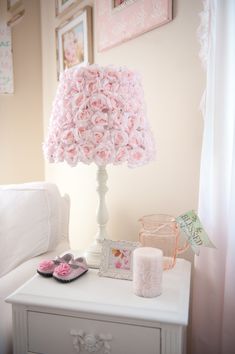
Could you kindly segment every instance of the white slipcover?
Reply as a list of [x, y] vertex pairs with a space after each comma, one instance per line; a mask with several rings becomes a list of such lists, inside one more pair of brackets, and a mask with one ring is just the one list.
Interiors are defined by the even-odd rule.
[[3, 300], [36, 273], [37, 265], [41, 259], [52, 259], [69, 249], [68, 235], [69, 221], [69, 197], [61, 197], [59, 190], [55, 184], [44, 182], [34, 182], [25, 184], [0, 186], [0, 250], [1, 254], [0, 259], [0, 354], [12, 354], [12, 324], [11, 305], [7, 303]]

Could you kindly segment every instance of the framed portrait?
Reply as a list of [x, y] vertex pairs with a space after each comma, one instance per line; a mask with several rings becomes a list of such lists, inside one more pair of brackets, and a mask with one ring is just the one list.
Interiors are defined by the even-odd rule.
[[22, 6], [22, 0], [7, 0], [7, 10], [11, 12], [15, 11], [21, 4]]
[[101, 276], [116, 278], [121, 279], [132, 280], [133, 254], [134, 249], [141, 246], [140, 242], [120, 241], [104, 240], [102, 246], [102, 251], [100, 269], [98, 274]]
[[73, 5], [77, 4], [82, 1], [80, 0], [55, 0], [56, 17], [57, 16], [59, 16], [67, 12]]
[[57, 45], [57, 73], [59, 79], [59, 74], [65, 70], [73, 67], [79, 65], [85, 65], [93, 62], [92, 32], [91, 13], [91, 7], [87, 7], [81, 12], [75, 15], [60, 26], [56, 29]]
[[98, 34], [97, 39], [97, 43], [98, 51], [100, 52], [115, 46], [138, 36], [155, 28], [165, 24], [172, 20], [172, 0], [100, 0], [96, 2], [96, 14]]

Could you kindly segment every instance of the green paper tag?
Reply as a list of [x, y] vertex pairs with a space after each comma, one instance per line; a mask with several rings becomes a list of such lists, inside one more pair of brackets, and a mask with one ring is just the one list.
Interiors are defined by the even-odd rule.
[[190, 244], [192, 249], [197, 256], [199, 253], [199, 247], [202, 246], [211, 248], [215, 248], [215, 247], [209, 238], [201, 223], [199, 218], [195, 212], [195, 211], [192, 210], [179, 216], [176, 219], [184, 235]]

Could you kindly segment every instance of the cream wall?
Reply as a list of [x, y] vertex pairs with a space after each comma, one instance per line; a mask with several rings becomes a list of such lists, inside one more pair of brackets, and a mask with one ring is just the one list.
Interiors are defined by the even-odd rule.
[[[41, 146], [43, 138], [42, 111], [42, 80], [41, 76], [40, 15], [40, 2], [37, 0], [24, 0], [25, 15], [21, 22], [15, 25], [12, 29], [12, 41], [14, 68], [14, 82], [15, 90], [13, 95], [0, 95], [0, 184], [16, 183], [44, 179], [44, 165]], [[0, 0], [0, 16], [1, 22], [9, 18], [7, 12], [7, 0]]]
[[[158, 213], [167, 213], [176, 215], [197, 207], [202, 129], [202, 118], [199, 109], [199, 103], [203, 91], [204, 77], [198, 57], [199, 46], [196, 37], [196, 32], [199, 22], [200, 1], [192, 0], [174, 0], [174, 20], [168, 24], [140, 36], [123, 44], [102, 53], [97, 53], [95, 44], [94, 54], [95, 62], [104, 65], [111, 64], [118, 65], [125, 65], [142, 73], [149, 120], [156, 140], [157, 150], [157, 156], [156, 161], [144, 167], [129, 169], [125, 166], [116, 167], [108, 166], [109, 181], [108, 181], [109, 191], [107, 195], [107, 203], [110, 215], [108, 229], [111, 239], [120, 239], [137, 240], [139, 226], [138, 219], [145, 214]], [[46, 164], [46, 179], [57, 183], [62, 191], [68, 193], [71, 198], [71, 221], [70, 230], [71, 244], [73, 248], [86, 248], [91, 241], [96, 231], [96, 219], [95, 212], [97, 204], [96, 185], [96, 167], [92, 165], [88, 166], [81, 165], [72, 168], [63, 164], [51, 165]], [[54, 1], [41, 0], [42, 41], [43, 63], [43, 110], [45, 135], [47, 130], [51, 107], [57, 84], [56, 77], [56, 49], [54, 30], [61, 21], [55, 18]], [[96, 24], [94, 15], [94, 44], [96, 39]], [[82, 1], [84, 5], [93, 3], [93, 1]]]

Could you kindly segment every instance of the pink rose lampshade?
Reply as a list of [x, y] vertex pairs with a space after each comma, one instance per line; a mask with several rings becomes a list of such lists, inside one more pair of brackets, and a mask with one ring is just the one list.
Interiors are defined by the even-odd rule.
[[110, 164], [117, 165], [125, 163], [130, 167], [134, 167], [144, 165], [153, 159], [155, 152], [153, 139], [146, 116], [143, 90], [139, 74], [124, 67], [115, 68], [111, 66], [103, 67], [96, 65], [80, 66], [64, 71], [61, 75], [53, 106], [48, 135], [43, 147], [46, 158], [51, 162], [66, 162], [71, 166], [75, 166], [80, 162], [87, 164], [94, 162], [98, 167], [98, 191], [100, 200], [99, 204], [101, 208], [97, 211], [99, 230], [94, 243], [87, 252], [87, 261], [90, 266], [99, 267], [101, 247], [101, 241], [108, 238], [105, 227], [108, 220], [108, 213], [105, 204], [105, 194], [108, 190], [106, 184], [107, 178], [106, 165]]

